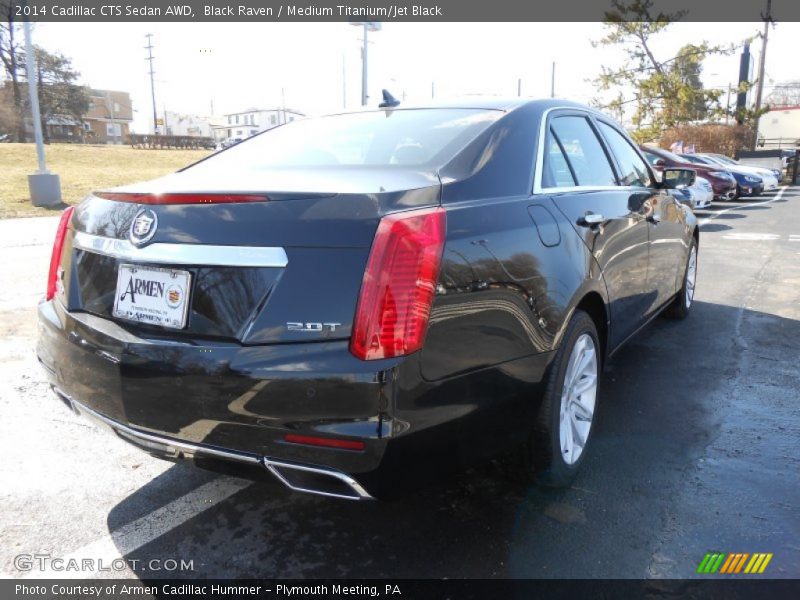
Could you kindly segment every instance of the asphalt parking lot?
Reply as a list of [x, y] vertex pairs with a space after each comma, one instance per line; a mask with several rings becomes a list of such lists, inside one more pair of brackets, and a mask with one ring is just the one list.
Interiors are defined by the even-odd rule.
[[[594, 448], [574, 486], [562, 491], [543, 490], [519, 481], [512, 463], [499, 460], [392, 503], [356, 503], [292, 494], [275, 482], [253, 483], [151, 458], [72, 414], [49, 393], [35, 360], [35, 306], [45, 284], [54, 219], [0, 220], [0, 332], [0, 482], [0, 574], [21, 578], [55, 573], [26, 568], [16, 555], [90, 559], [109, 565], [121, 556], [129, 562], [123, 571], [55, 572], [57, 576], [322, 577], [445, 577], [690, 578], [706, 552], [771, 552], [770, 577], [800, 577], [800, 229], [800, 187], [751, 199], [715, 205], [697, 215], [702, 222], [697, 297], [691, 316], [682, 323], [659, 319], [612, 359], [604, 376]], [[170, 560], [191, 562], [191, 569], [172, 571]]]

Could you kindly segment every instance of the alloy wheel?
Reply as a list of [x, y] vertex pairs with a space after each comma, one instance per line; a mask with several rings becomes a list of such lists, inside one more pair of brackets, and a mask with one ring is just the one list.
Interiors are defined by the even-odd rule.
[[569, 465], [575, 464], [580, 457], [586, 444], [592, 424], [596, 400], [598, 377], [598, 363], [596, 347], [592, 337], [584, 332], [576, 341], [571, 352], [565, 375], [561, 399], [559, 433], [559, 442], [564, 462]]

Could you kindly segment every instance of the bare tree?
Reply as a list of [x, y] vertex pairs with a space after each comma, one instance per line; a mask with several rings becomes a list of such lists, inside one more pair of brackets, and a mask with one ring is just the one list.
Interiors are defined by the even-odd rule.
[[770, 92], [766, 97], [765, 103], [771, 106], [800, 106], [800, 80], [794, 80], [780, 83], [774, 86]]
[[17, 116], [16, 139], [21, 142], [25, 140], [25, 131], [22, 116], [24, 108], [23, 92], [21, 88], [20, 77], [20, 71], [25, 70], [20, 66], [21, 47], [22, 43], [21, 39], [20, 24], [15, 21], [16, 0], [0, 0], [0, 57], [6, 77], [10, 79], [12, 97]]

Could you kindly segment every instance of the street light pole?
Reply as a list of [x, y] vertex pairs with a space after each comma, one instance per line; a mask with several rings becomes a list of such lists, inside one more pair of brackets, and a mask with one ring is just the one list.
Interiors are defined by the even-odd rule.
[[154, 86], [154, 77], [153, 62], [154, 58], [152, 52], [153, 48], [152, 41], [153, 34], [149, 33], [145, 36], [149, 44], [144, 48], [148, 50], [148, 56], [146, 59], [149, 63], [149, 72], [151, 87], [151, 91], [153, 114], [153, 120], [154, 134], [158, 133], [158, 124], [157, 109]]
[[38, 163], [38, 168], [37, 172], [28, 176], [29, 191], [33, 206], [50, 207], [61, 205], [61, 197], [60, 180], [57, 174], [49, 173], [46, 168], [38, 90], [34, 50], [32, 41], [31, 22], [27, 20], [24, 23], [24, 28], [26, 55], [26, 72], [28, 83], [32, 122], [34, 133]]

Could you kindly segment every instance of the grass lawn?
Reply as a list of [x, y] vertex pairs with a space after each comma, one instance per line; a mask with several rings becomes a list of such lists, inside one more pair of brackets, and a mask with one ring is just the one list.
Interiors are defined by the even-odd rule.
[[[159, 177], [174, 171], [209, 154], [209, 150], [176, 150], [136, 149], [126, 146], [63, 144], [45, 145], [45, 155], [48, 170], [60, 176], [63, 201], [68, 204], [77, 203], [92, 191]], [[37, 158], [34, 144], [0, 143], [0, 218], [35, 216], [51, 216], [57, 213], [51, 210], [33, 207], [29, 197], [27, 175], [37, 171]]]

